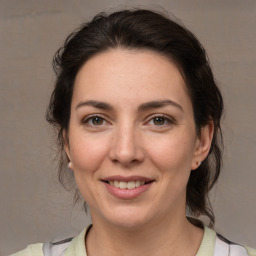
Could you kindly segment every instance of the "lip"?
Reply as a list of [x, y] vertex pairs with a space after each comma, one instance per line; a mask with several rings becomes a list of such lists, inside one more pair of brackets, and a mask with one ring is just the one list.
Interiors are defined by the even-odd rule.
[[[126, 177], [117, 175], [118, 176], [112, 176], [102, 179], [102, 181], [108, 191], [111, 194], [116, 197], [120, 199], [133, 199], [138, 197], [145, 192], [151, 187], [155, 180], [141, 176], [130, 176]], [[115, 180], [128, 182], [131, 181], [140, 181], [151, 182], [140, 186], [133, 189], [122, 189], [112, 186], [108, 183], [105, 181], [115, 181]]]
[[126, 176], [114, 175], [116, 176], [112, 176], [106, 177], [100, 180], [105, 181], [115, 181], [115, 180], [127, 182], [132, 181], [137, 181], [135, 180], [149, 182], [154, 180], [146, 177], [140, 176], [130, 176], [124, 177]]

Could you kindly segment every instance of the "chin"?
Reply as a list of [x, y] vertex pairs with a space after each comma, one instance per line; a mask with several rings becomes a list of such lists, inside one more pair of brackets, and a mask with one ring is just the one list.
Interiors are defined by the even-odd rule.
[[131, 219], [127, 220], [119, 219], [120, 220], [116, 220], [111, 223], [113, 225], [120, 229], [127, 230], [136, 230], [141, 229], [144, 225], [145, 227], [146, 223], [145, 220], [135, 219], [137, 220]]
[[150, 220], [150, 216], [148, 216], [147, 212], [138, 210], [139, 209], [130, 208], [132, 209], [124, 209], [120, 210], [120, 209], [115, 212], [112, 211], [110, 217], [106, 216], [107, 221], [113, 225], [122, 229], [126, 229], [131, 230], [139, 229], [146, 225]]

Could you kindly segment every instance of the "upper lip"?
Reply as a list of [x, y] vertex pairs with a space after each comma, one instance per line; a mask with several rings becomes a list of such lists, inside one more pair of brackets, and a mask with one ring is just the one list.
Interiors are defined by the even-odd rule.
[[109, 176], [102, 179], [100, 180], [105, 181], [121, 181], [125, 182], [134, 181], [142, 181], [149, 182], [155, 180], [147, 177], [139, 176], [125, 176], [115, 175], [113, 176]]

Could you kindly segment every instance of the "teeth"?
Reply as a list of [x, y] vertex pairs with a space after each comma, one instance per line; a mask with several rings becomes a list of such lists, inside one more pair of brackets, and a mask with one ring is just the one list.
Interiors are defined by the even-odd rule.
[[[136, 181], [135, 183], [135, 187], [139, 187], [141, 183], [140, 181]], [[143, 184], [142, 183], [142, 185], [143, 185]]]
[[145, 181], [132, 181], [126, 182], [122, 181], [118, 181], [114, 180], [116, 181], [111, 181], [108, 183], [112, 186], [117, 187], [115, 188], [126, 189], [132, 189], [136, 188], [145, 184]]
[[130, 189], [134, 189], [135, 187], [135, 182], [134, 181], [130, 181], [129, 183], [128, 181], [127, 188]]
[[120, 181], [119, 186], [121, 189], [126, 189], [127, 187], [127, 183], [125, 182], [121, 182]]

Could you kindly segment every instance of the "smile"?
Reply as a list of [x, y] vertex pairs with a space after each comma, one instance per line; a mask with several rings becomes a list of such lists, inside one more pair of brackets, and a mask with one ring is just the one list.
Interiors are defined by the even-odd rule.
[[134, 189], [143, 185], [146, 184], [146, 181], [138, 181], [140, 180], [135, 181], [131, 181], [127, 182], [123, 181], [119, 181], [115, 180], [116, 181], [109, 181], [108, 183], [112, 186], [117, 187], [115, 188], [126, 189]]
[[119, 176], [112, 176], [101, 180], [110, 194], [120, 199], [132, 199], [136, 198], [150, 189], [150, 188], [155, 181], [154, 179], [146, 178], [148, 177], [134, 176], [127, 177]]

